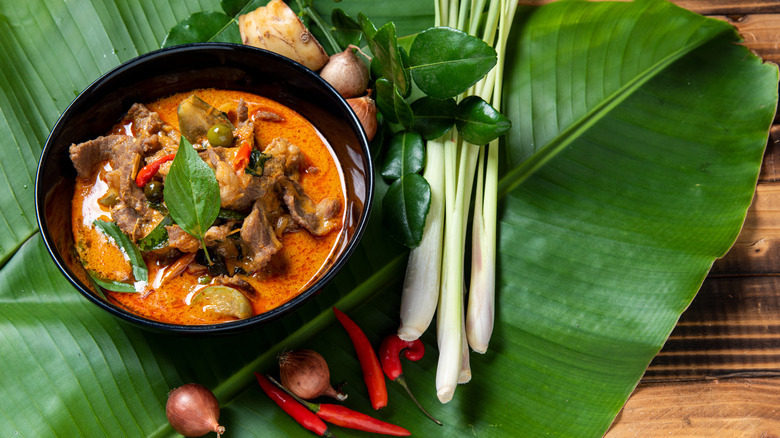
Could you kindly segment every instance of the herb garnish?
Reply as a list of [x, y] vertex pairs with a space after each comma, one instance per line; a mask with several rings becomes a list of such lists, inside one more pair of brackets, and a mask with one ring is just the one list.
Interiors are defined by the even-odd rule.
[[[181, 136], [179, 148], [169, 170], [164, 187], [164, 196], [171, 218], [186, 232], [201, 241], [201, 245], [205, 248], [204, 236], [206, 231], [212, 224], [218, 215], [221, 203], [219, 187], [214, 171], [203, 161], [186, 138]], [[207, 251], [206, 258], [211, 263]]]
[[170, 216], [166, 214], [166, 215], [149, 234], [138, 240], [138, 246], [141, 251], [149, 251], [163, 248], [168, 246], [168, 234], [165, 227], [173, 224], [173, 221]]
[[148, 270], [139, 248], [130, 239], [119, 227], [115, 222], [109, 222], [98, 219], [94, 221], [94, 225], [106, 235], [115, 241], [119, 247], [127, 257], [131, 264], [135, 280], [144, 282], [148, 281]]

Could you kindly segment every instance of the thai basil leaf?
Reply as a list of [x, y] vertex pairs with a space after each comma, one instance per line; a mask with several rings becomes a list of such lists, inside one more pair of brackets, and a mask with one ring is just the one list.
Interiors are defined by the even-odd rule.
[[425, 222], [430, 207], [431, 193], [430, 186], [423, 176], [416, 173], [410, 173], [403, 176], [390, 185], [383, 199], [382, 208], [383, 225], [392, 237], [409, 248], [418, 247], [422, 239]]
[[173, 220], [171, 219], [170, 215], [166, 215], [155, 227], [149, 234], [138, 240], [137, 245], [141, 251], [150, 251], [165, 248], [169, 243], [168, 233], [165, 227], [173, 224]]
[[415, 39], [411, 46], [409, 56], [411, 74], [417, 86], [426, 94], [433, 97], [442, 98], [454, 97], [464, 92], [473, 85], [494, 67], [497, 61], [497, 55], [495, 50], [479, 38], [471, 36], [460, 30], [444, 27], [435, 27], [421, 32]]
[[334, 37], [342, 48], [346, 48], [350, 45], [359, 45], [362, 35], [362, 30], [361, 26], [357, 21], [350, 17], [341, 9], [334, 9], [331, 14], [331, 20], [333, 27], [332, 32]]
[[245, 172], [249, 174], [257, 177], [261, 177], [263, 173], [264, 168], [264, 164], [271, 156], [261, 151], [254, 149], [250, 153], [249, 162], [245, 168]]
[[135, 286], [131, 284], [117, 281], [104, 279], [99, 276], [96, 272], [87, 269], [87, 272], [93, 282], [98, 286], [103, 289], [114, 292], [131, 293], [137, 293]]
[[408, 173], [417, 173], [421, 171], [425, 165], [425, 144], [421, 135], [417, 132], [404, 130], [397, 133], [389, 139], [389, 147], [382, 167], [380, 171], [383, 177], [389, 179], [397, 179]]
[[234, 20], [229, 16], [221, 12], [196, 12], [180, 22], [170, 29], [163, 42], [161, 47], [168, 47], [182, 44], [213, 41], [240, 42], [240, 32]]
[[96, 218], [94, 225], [115, 242], [127, 257], [131, 264], [134, 277], [138, 281], [148, 281], [148, 269], [139, 249], [126, 234], [124, 234], [115, 222], [107, 222]]
[[214, 172], [199, 156], [185, 137], [181, 136], [180, 144], [165, 181], [164, 192], [164, 198], [172, 219], [186, 232], [202, 242], [206, 231], [214, 221], [219, 213], [221, 200], [218, 183]]
[[457, 116], [456, 125], [459, 133], [464, 140], [470, 143], [478, 145], [484, 145], [507, 132], [511, 127], [511, 121], [481, 98], [477, 96], [468, 96], [461, 101], [457, 107]]
[[377, 96], [376, 103], [379, 110], [390, 123], [399, 123], [408, 128], [412, 126], [414, 122], [414, 115], [409, 104], [404, 98], [396, 86], [384, 78], [380, 78], [375, 83]]
[[454, 126], [456, 116], [457, 104], [454, 98], [444, 99], [439, 99], [428, 96], [425, 96], [412, 102], [411, 106], [414, 116], [413, 129], [418, 132], [427, 140], [439, 138], [450, 130]]

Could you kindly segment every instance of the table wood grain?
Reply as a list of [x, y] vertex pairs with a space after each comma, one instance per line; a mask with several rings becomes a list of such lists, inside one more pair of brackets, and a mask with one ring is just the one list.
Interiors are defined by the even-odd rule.
[[[715, 263], [693, 302], [681, 317], [663, 348], [650, 364], [639, 384], [605, 436], [609, 438], [640, 437], [726, 437], [780, 438], [780, 121], [777, 116], [771, 130], [754, 198], [741, 233], [729, 252]], [[768, 62], [780, 64], [780, 0], [671, 0], [677, 5], [703, 15], [726, 21], [734, 25], [744, 40], [744, 45]], [[553, 0], [520, 0], [520, 4], [540, 5]]]

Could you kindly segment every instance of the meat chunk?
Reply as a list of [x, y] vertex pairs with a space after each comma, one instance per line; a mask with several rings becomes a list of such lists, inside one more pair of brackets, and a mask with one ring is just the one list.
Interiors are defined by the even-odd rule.
[[200, 242], [194, 237], [186, 232], [178, 225], [165, 226], [165, 228], [168, 233], [169, 247], [174, 248], [186, 253], [191, 252], [196, 252], [200, 247]]
[[332, 220], [341, 209], [341, 201], [336, 198], [326, 198], [315, 204], [298, 183], [289, 179], [280, 180], [280, 185], [282, 186], [283, 198], [293, 220], [312, 234], [317, 236], [321, 236], [326, 234], [339, 225], [339, 220]]
[[245, 102], [244, 99], [240, 99], [236, 109], [236, 116], [237, 120], [239, 123], [247, 121], [249, 117], [248, 116], [248, 107]]
[[243, 172], [237, 172], [233, 167], [230, 155], [226, 148], [217, 147], [208, 149], [200, 155], [214, 170], [220, 190], [221, 206], [227, 209], [239, 211], [248, 211], [251, 207], [254, 201], [259, 195], [262, 188], [262, 182], [257, 178]]
[[135, 139], [124, 135], [110, 135], [103, 136], [78, 144], [72, 144], [69, 149], [70, 158], [77, 172], [80, 177], [89, 177], [94, 171], [97, 165], [108, 160], [117, 151], [122, 151], [126, 149], [134, 148]]
[[300, 167], [305, 163], [305, 158], [297, 145], [290, 142], [284, 138], [280, 137], [275, 139], [262, 151], [272, 157], [266, 161], [264, 169], [263, 176], [272, 180], [276, 180], [282, 176], [286, 176], [292, 179], [299, 179], [300, 175]]
[[123, 118], [124, 123], [132, 122], [132, 129], [134, 136], [143, 138], [154, 135], [161, 131], [164, 123], [158, 113], [150, 111], [145, 105], [138, 103], [134, 103]]
[[271, 257], [281, 249], [282, 245], [268, 221], [259, 204], [256, 203], [253, 207], [252, 212], [245, 219], [240, 232], [240, 236], [243, 243], [242, 247], [245, 259], [244, 261], [247, 272], [255, 272], [260, 270], [270, 261]]

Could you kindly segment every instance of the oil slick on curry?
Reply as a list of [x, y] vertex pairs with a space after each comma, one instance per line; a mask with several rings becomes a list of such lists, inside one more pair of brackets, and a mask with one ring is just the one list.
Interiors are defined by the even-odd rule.
[[[166, 97], [153, 102], [136, 103], [106, 136], [70, 146], [70, 157], [78, 173], [72, 205], [73, 233], [79, 258], [96, 283], [102, 286], [108, 300], [139, 315], [162, 322], [187, 325], [219, 323], [245, 318], [274, 309], [298, 295], [326, 269], [341, 236], [346, 203], [341, 169], [328, 143], [308, 121], [285, 105], [247, 92], [202, 89]], [[212, 172], [219, 187], [219, 215], [200, 238], [187, 233], [170, 215], [165, 183], [180, 144], [192, 147]], [[137, 250], [141, 263], [133, 263], [132, 250]], [[146, 279], [139, 279], [139, 269], [145, 269]]]

